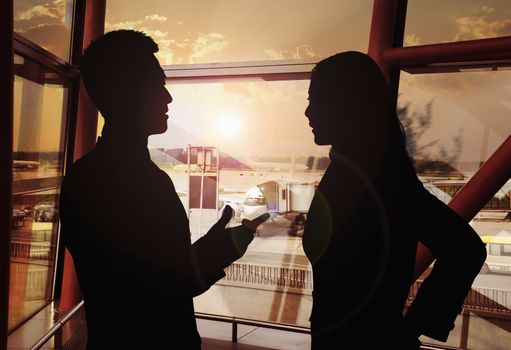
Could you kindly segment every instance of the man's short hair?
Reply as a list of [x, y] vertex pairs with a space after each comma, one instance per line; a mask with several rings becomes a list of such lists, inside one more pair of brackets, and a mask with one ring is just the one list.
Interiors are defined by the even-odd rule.
[[133, 81], [137, 79], [137, 74], [140, 70], [140, 65], [149, 60], [158, 50], [158, 46], [153, 39], [142, 32], [133, 30], [117, 30], [106, 33], [90, 44], [84, 51], [81, 61], [82, 78], [86, 89], [91, 99], [103, 114], [104, 117], [108, 112], [109, 101], [120, 88], [133, 85]]

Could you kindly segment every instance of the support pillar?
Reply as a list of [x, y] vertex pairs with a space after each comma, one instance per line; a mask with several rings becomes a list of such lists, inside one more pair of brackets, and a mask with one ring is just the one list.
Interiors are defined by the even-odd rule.
[[[82, 81], [80, 81], [80, 90], [79, 94], [74, 153], [73, 160], [77, 160], [93, 148], [96, 142], [98, 111], [96, 107], [92, 102], [86, 92]], [[90, 43], [104, 33], [105, 16], [106, 6], [106, 0], [86, 0], [84, 33], [82, 49], [86, 48]], [[60, 309], [66, 311], [71, 309], [82, 299], [82, 295], [79, 286], [72, 257], [66, 248], [64, 263], [64, 268], [62, 280]]]
[[369, 42], [368, 55], [377, 63], [385, 78], [389, 86], [390, 93], [394, 106], [397, 107], [397, 100], [399, 85], [400, 73], [400, 69], [392, 65], [384, 56], [385, 51], [389, 49], [402, 47], [403, 43], [404, 31], [406, 16], [407, 0], [374, 0]]

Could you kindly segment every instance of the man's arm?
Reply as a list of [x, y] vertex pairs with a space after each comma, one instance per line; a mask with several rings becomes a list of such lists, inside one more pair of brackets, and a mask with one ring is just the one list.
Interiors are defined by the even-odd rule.
[[232, 216], [233, 211], [230, 206], [226, 206], [222, 216], [214, 226], [209, 230], [207, 234], [195, 242], [192, 246], [192, 258], [196, 272], [205, 289], [198, 294], [204, 291], [217, 281], [225, 276], [224, 269], [238, 259], [243, 256], [254, 237], [254, 233], [259, 225], [269, 218], [269, 214], [264, 214], [253, 220], [243, 220], [242, 225], [230, 228], [225, 228]]

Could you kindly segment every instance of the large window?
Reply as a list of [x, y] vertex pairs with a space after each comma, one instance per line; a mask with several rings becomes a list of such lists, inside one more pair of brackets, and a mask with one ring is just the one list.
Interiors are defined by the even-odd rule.
[[[327, 149], [314, 146], [303, 112], [306, 105], [308, 80], [289, 74], [301, 63], [313, 63], [337, 52], [349, 50], [367, 51], [373, 1], [222, 1], [164, 1], [138, 2], [126, 6], [125, 1], [111, 0], [107, 2], [106, 30], [133, 29], [144, 31], [158, 43], [160, 50], [157, 55], [169, 78], [168, 88], [175, 100], [170, 106], [169, 132], [149, 138], [152, 159], [171, 176], [189, 216], [192, 239], [197, 239], [216, 221], [223, 206], [229, 204], [236, 209], [235, 221], [266, 211], [271, 213], [270, 219], [261, 226], [246, 255], [227, 269], [227, 276], [208, 291], [195, 299], [196, 311], [208, 313], [307, 326], [311, 303], [312, 278], [309, 264], [302, 250], [300, 237], [311, 196], [328, 162]], [[511, 123], [506, 123], [511, 107], [508, 101], [511, 91], [509, 72], [466, 71], [458, 74], [401, 75], [398, 111], [407, 133], [407, 144], [420, 177], [429, 190], [447, 203], [509, 135]], [[506, 0], [472, 1], [410, 1], [408, 6], [404, 46], [450, 42], [510, 35], [509, 7]], [[489, 264], [473, 284], [477, 294], [501, 306], [491, 309], [492, 318], [474, 317], [470, 327], [509, 337], [509, 333], [491, 325], [510, 309], [504, 291], [511, 283], [509, 275], [499, 274]], [[505, 185], [470, 224], [486, 239], [511, 233], [509, 185]], [[209, 148], [218, 161], [218, 173], [208, 173], [201, 185], [214, 187], [216, 205], [198, 210], [192, 200], [197, 171], [191, 163], [203, 166], [206, 158], [189, 154], [194, 147]], [[465, 329], [460, 317], [448, 345], [459, 346]], [[470, 347], [479, 348], [489, 339], [479, 339], [476, 331], [471, 331], [468, 340]], [[491, 337], [491, 348], [498, 348], [503, 344], [499, 337]], [[500, 238], [487, 247], [502, 244]], [[475, 307], [487, 307], [476, 300]]]
[[255, 238], [245, 255], [226, 270], [227, 276], [208, 291], [195, 299], [196, 311], [208, 313], [307, 326], [310, 313], [312, 280], [311, 269], [301, 246], [301, 236], [307, 211], [315, 189], [328, 163], [328, 149], [314, 145], [308, 121], [303, 114], [307, 103], [308, 80], [295, 81], [259, 82], [242, 82], [169, 85], [168, 88], [174, 99], [170, 107], [169, 129], [167, 133], [150, 137], [151, 154], [154, 161], [171, 176], [185, 206], [189, 209], [190, 225], [193, 240], [204, 234], [219, 217], [216, 209], [201, 209], [190, 205], [190, 181], [197, 173], [188, 173], [187, 145], [213, 147], [219, 151], [219, 176], [218, 193], [219, 209], [228, 204], [235, 209], [234, 226], [244, 218], [253, 218], [265, 212], [270, 212], [270, 219], [259, 227]]
[[[479, 71], [455, 73], [415, 74], [401, 73], [400, 94], [398, 105], [399, 114], [406, 131], [408, 149], [414, 160], [416, 169], [425, 186], [447, 204], [511, 133], [509, 96], [511, 96], [511, 71]], [[511, 182], [507, 182], [485, 206], [470, 223], [487, 244], [488, 258], [473, 286], [473, 290], [466, 301], [471, 309], [480, 308], [485, 311], [468, 318], [459, 318], [455, 329], [449, 338], [449, 345], [459, 346], [461, 341], [468, 341], [470, 348], [483, 348], [500, 349], [510, 338], [510, 334], [501, 328], [497, 320], [508, 317], [511, 305], [509, 301], [511, 281], [511, 259], [503, 253], [511, 239], [510, 204]], [[495, 333], [503, 336], [479, 338], [479, 332]], [[470, 322], [469, 334], [464, 333], [463, 322]], [[424, 341], [435, 343], [431, 338]]]
[[69, 79], [44, 66], [28, 58], [15, 55], [13, 155], [13, 202], [10, 253], [10, 281], [9, 330], [17, 327], [52, 300], [58, 240], [58, 195], [64, 168], [64, 159], [66, 141]]
[[[373, 2], [321, 0], [316, 2], [298, 1], [156, 1], [126, 5], [124, 1], [107, 1], [106, 31], [129, 28], [144, 31], [158, 43], [160, 50], [157, 55], [169, 78], [168, 89], [175, 99], [169, 107], [169, 130], [164, 134], [150, 137], [149, 142], [151, 157], [172, 179], [190, 219], [192, 241], [204, 234], [218, 218], [223, 206], [230, 205], [235, 209], [234, 226], [244, 218], [252, 218], [264, 212], [270, 212], [270, 219], [260, 226], [246, 254], [226, 270], [227, 276], [194, 301], [198, 312], [276, 322], [308, 327], [311, 304], [312, 276], [310, 266], [301, 246], [303, 226], [314, 190], [329, 162], [327, 147], [316, 147], [304, 111], [307, 104], [308, 74], [314, 63], [335, 53], [348, 50], [367, 51]], [[187, 163], [189, 149], [191, 163], [204, 165], [204, 161], [192, 153], [195, 148], [211, 150], [213, 159], [218, 154], [218, 173], [201, 174], [196, 170], [202, 167]], [[206, 188], [212, 188], [218, 203], [197, 208], [194, 192], [208, 194]], [[198, 182], [197, 175], [206, 175]]]
[[13, 150], [12, 220], [10, 250], [9, 328], [11, 332], [54, 299], [58, 250], [58, 201], [66, 154], [71, 91], [76, 85], [76, 75], [67, 62], [71, 62], [72, 36], [75, 4], [74, 0], [45, 1], [41, 0], [14, 0], [13, 4], [14, 34], [14, 57]]

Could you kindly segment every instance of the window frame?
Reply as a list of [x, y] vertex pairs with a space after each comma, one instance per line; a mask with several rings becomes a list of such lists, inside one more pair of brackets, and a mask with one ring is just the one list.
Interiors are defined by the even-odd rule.
[[[38, 65], [50, 71], [52, 75], [49, 80], [44, 82], [60, 84], [67, 88], [67, 99], [63, 111], [64, 116], [63, 125], [64, 144], [63, 175], [73, 160], [76, 125], [76, 119], [78, 107], [78, 96], [80, 84], [80, 73], [77, 65], [81, 53], [83, 38], [86, 0], [74, 0], [73, 15], [71, 28], [70, 57], [70, 62], [66, 61], [17, 33], [13, 33], [13, 53], [25, 60], [31, 61], [31, 64]], [[12, 181], [11, 185], [12, 189], [11, 200], [17, 196], [26, 194], [58, 189], [62, 181], [62, 176], [49, 178]], [[31, 314], [35, 314], [45, 307], [49, 303], [60, 297], [60, 287], [62, 283], [64, 248], [60, 238], [60, 224], [56, 221], [57, 231], [55, 262], [53, 268], [50, 298], [42, 307]], [[13, 63], [13, 80], [15, 74], [25, 79], [41, 84], [29, 70], [25, 70], [19, 65]], [[28, 316], [26, 320], [8, 330], [8, 335], [23, 325], [32, 316]], [[12, 233], [9, 231], [9, 242]]]

